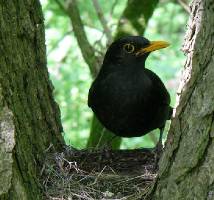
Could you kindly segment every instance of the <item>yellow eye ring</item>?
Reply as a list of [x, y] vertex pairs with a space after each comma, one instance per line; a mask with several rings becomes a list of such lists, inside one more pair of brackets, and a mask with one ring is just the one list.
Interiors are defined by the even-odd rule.
[[127, 53], [133, 53], [135, 49], [134, 45], [133, 45], [129, 43], [128, 43], [124, 45], [123, 48]]

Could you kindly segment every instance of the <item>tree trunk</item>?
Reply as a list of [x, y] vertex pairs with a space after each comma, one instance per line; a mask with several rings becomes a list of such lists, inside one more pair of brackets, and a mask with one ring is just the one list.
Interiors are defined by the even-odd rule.
[[197, 200], [209, 200], [214, 199], [214, 126], [214, 0], [194, 0], [191, 5], [191, 13], [183, 51], [187, 54], [187, 58], [181, 84], [178, 98], [179, 104], [176, 110], [175, 118], [172, 121], [171, 127], [169, 132], [165, 151], [160, 161], [160, 166], [158, 178], [154, 190], [152, 199], [177, 200], [183, 199], [188, 200], [192, 199]]
[[39, 0], [31, 0], [25, 1], [23, 0], [0, 1], [0, 96], [0, 199], [28, 200], [33, 199], [42, 199], [42, 193], [38, 178], [42, 168], [44, 159], [45, 152], [49, 150], [58, 150], [62, 149], [63, 140], [61, 135], [62, 129], [59, 110], [53, 98], [52, 92], [53, 88], [50, 82], [46, 65], [46, 56], [43, 17]]

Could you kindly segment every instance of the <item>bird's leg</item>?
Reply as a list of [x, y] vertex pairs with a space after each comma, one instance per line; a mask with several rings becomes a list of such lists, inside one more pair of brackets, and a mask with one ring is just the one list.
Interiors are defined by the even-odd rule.
[[113, 135], [112, 137], [108, 139], [104, 144], [103, 142], [102, 147], [99, 143], [99, 145], [97, 145], [96, 149], [97, 147], [97, 150], [100, 145], [101, 149], [108, 150], [112, 150], [112, 143], [115, 138], [119, 136], [116, 135]]
[[156, 145], [155, 150], [155, 167], [157, 170], [158, 166], [158, 163], [163, 150], [163, 146], [162, 142], [164, 127], [166, 126], [164, 126], [160, 128], [160, 134], [158, 142]]
[[156, 145], [156, 147], [155, 147], [157, 152], [160, 153], [161, 153], [163, 149], [163, 145], [162, 142], [163, 136], [164, 126], [160, 128], [160, 134], [158, 142]]
[[[100, 168], [104, 167], [103, 166], [103, 164], [101, 164], [107, 160], [110, 162], [111, 158], [112, 146], [112, 141], [117, 137], [119, 136], [114, 135], [110, 138], [108, 138], [110, 139], [101, 146], [100, 144], [98, 145], [102, 147], [100, 147], [100, 153], [99, 160]], [[100, 137], [102, 137], [106, 129], [104, 128], [102, 132], [102, 136]]]

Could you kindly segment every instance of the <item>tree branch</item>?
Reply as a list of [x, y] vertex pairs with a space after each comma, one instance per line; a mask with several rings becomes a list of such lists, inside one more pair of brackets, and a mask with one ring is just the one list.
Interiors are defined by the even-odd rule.
[[105, 33], [108, 40], [107, 44], [108, 42], [108, 44], [112, 43], [113, 39], [111, 33], [111, 31], [107, 25], [107, 20], [105, 18], [101, 8], [97, 0], [92, 0], [94, 7], [96, 11], [98, 17], [103, 27], [104, 31], [104, 33]]
[[81, 50], [82, 55], [89, 67], [91, 73], [94, 78], [99, 69], [99, 60], [95, 55], [95, 51], [91, 45], [90, 44], [88, 40], [85, 32], [83, 23], [80, 17], [79, 9], [78, 8], [76, 2], [76, 0], [67, 0], [67, 4], [66, 9], [69, 17], [70, 17], [73, 28], [74, 33], [77, 39], [78, 44]]
[[141, 1], [143, 0], [138, 0], [132, 1], [134, 0], [128, 0], [127, 3], [126, 7], [124, 10], [118, 23], [117, 30], [114, 38], [116, 39], [129, 35], [143, 35], [147, 24], [152, 15], [154, 10], [158, 4], [159, 0], [147, 0]]
[[111, 8], [110, 12], [110, 16], [112, 16], [114, 12], [114, 10], [118, 2], [118, 0], [115, 0]]
[[55, 0], [56, 4], [58, 5], [60, 9], [64, 11], [66, 14], [67, 12], [66, 8], [65, 8], [63, 3], [59, 0]]
[[177, 1], [186, 12], [190, 14], [190, 8], [187, 3], [186, 1], [182, 0], [177, 0]]

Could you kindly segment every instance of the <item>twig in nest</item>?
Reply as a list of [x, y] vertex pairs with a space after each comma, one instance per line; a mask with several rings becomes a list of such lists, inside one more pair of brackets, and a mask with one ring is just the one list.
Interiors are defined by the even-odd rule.
[[[130, 200], [143, 199], [148, 194], [154, 183], [156, 173], [152, 166], [154, 162], [154, 156], [152, 152], [145, 150], [115, 150], [117, 151], [110, 150], [111, 159], [100, 150], [92, 152], [88, 150], [70, 150], [66, 148], [66, 151], [61, 153], [49, 154], [48, 155], [45, 165], [44, 173], [41, 178], [44, 186], [46, 197], [51, 200], [61, 199], [62, 200], [72, 198], [87, 200], [92, 199], [132, 199]], [[101, 155], [103, 164], [98, 162]], [[102, 169], [97, 165], [103, 165]], [[138, 170], [140, 166], [141, 170]]]

